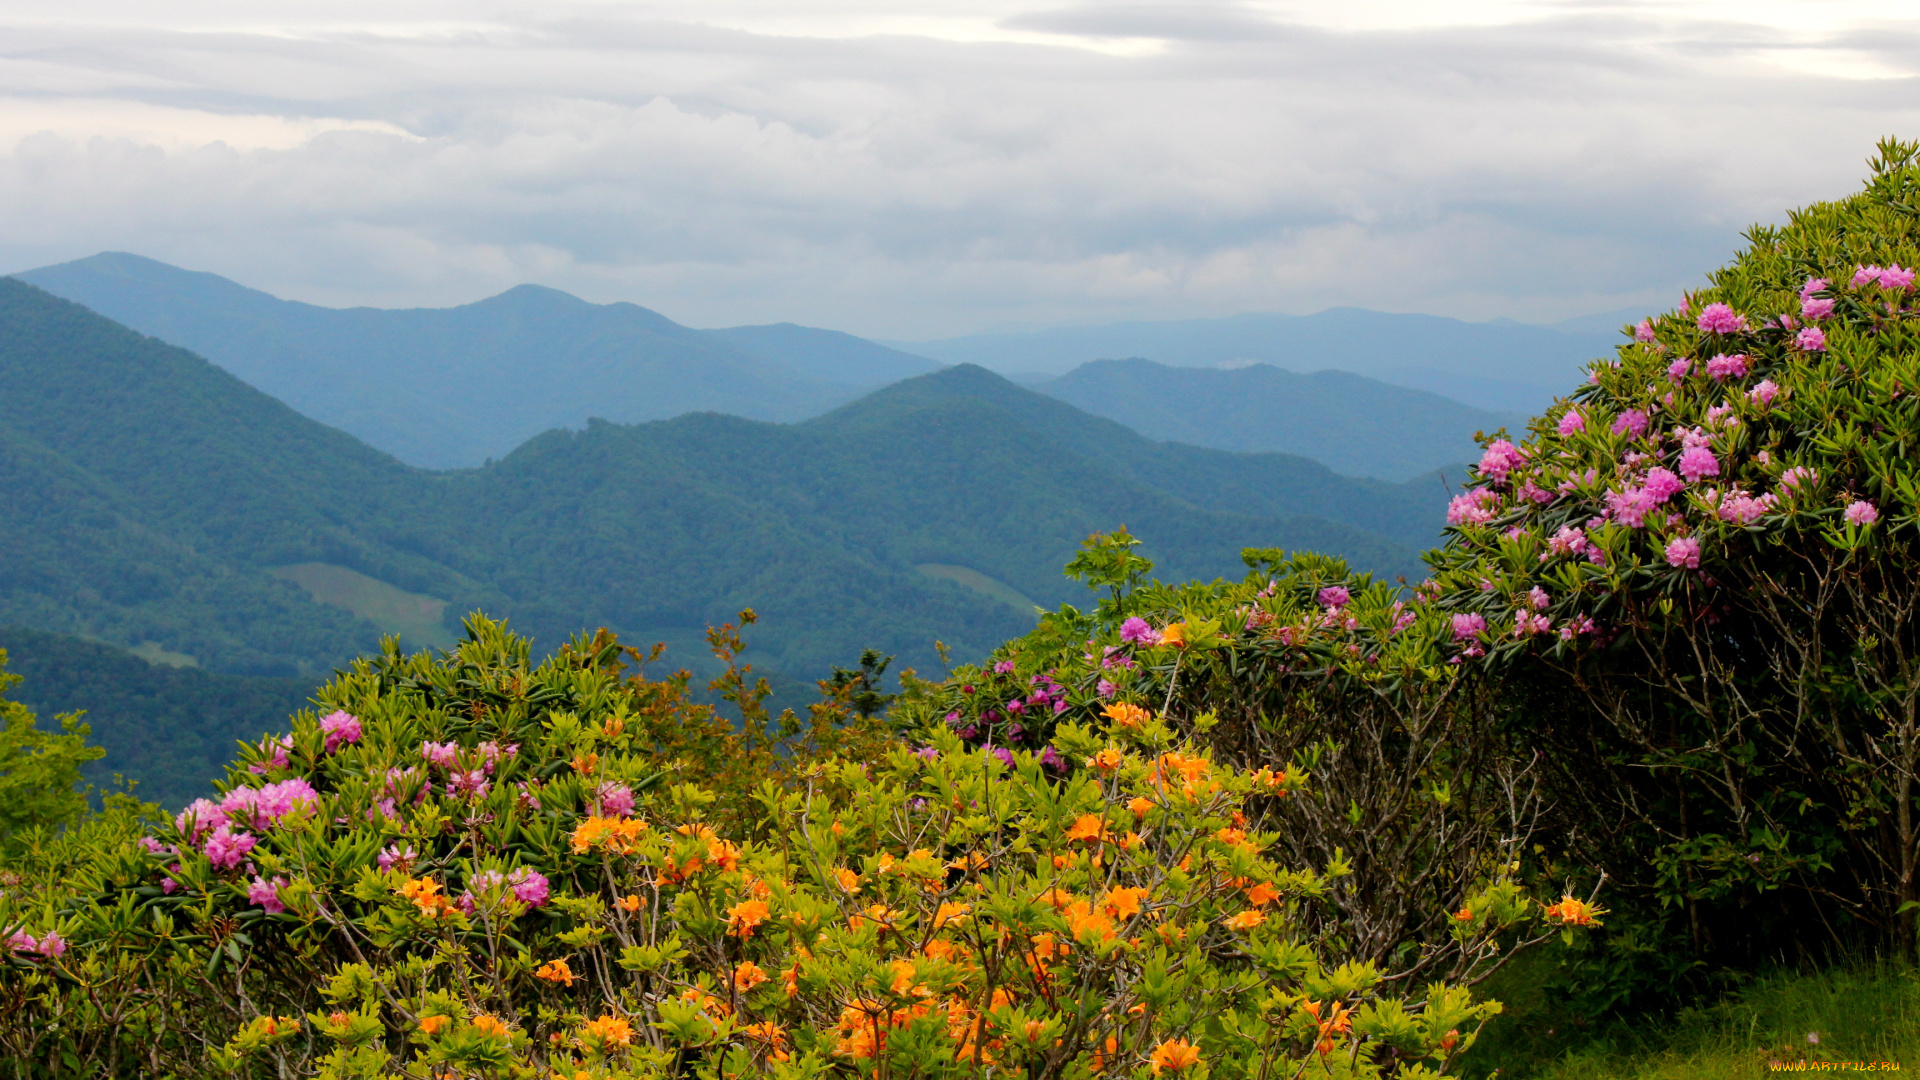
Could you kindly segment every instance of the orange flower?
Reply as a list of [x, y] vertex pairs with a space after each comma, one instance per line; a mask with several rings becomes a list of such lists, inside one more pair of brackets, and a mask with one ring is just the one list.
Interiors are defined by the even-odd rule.
[[1176, 622], [1168, 625], [1161, 630], [1161, 644], [1177, 648], [1185, 647], [1187, 628], [1184, 622]]
[[440, 884], [433, 879], [423, 878], [408, 880], [397, 889], [401, 896], [412, 902], [423, 917], [436, 918], [455, 909], [448, 898], [439, 894]]
[[1116, 702], [1105, 706], [1103, 710], [1104, 715], [1115, 724], [1121, 727], [1130, 729], [1138, 727], [1152, 720], [1152, 714], [1146, 709], [1136, 704]]
[[1087, 761], [1088, 767], [1104, 773], [1110, 773], [1116, 770], [1123, 764], [1124, 760], [1122, 753], [1116, 748], [1109, 747], [1101, 750]]
[[756, 899], [748, 899], [733, 906], [727, 910], [729, 934], [744, 939], [751, 936], [754, 929], [769, 917], [770, 910], [766, 902]]
[[1151, 890], [1143, 887], [1118, 887], [1103, 895], [1101, 902], [1102, 909], [1112, 917], [1120, 919], [1130, 918], [1139, 914], [1142, 909], [1142, 902]]
[[1094, 910], [1091, 905], [1083, 901], [1078, 901], [1068, 906], [1064, 914], [1068, 920], [1070, 931], [1076, 939], [1092, 934], [1103, 940], [1112, 939], [1116, 933], [1111, 919], [1103, 913]]
[[962, 903], [944, 902], [939, 905], [933, 920], [933, 929], [939, 930], [964, 918], [970, 913], [970, 905]]
[[1476, 917], [1470, 907], [1464, 907], [1452, 915], [1453, 920], [1461, 922], [1470, 922]]
[[766, 971], [750, 960], [744, 960], [735, 966], [732, 976], [732, 983], [735, 990], [740, 993], [747, 993], [771, 978]]
[[730, 872], [736, 869], [740, 852], [737, 846], [725, 840], [712, 840], [709, 844], [709, 858], [722, 872]]
[[572, 985], [576, 978], [565, 959], [558, 959], [544, 964], [535, 972], [537, 978], [556, 983], [563, 983], [568, 986]]
[[571, 766], [576, 773], [583, 776], [589, 776], [597, 772], [599, 764], [598, 753], [588, 753], [574, 757]]
[[1244, 891], [1249, 903], [1261, 908], [1279, 897], [1281, 893], [1270, 884], [1265, 882], [1255, 884]]
[[1223, 925], [1230, 930], [1239, 931], [1249, 930], [1262, 924], [1265, 920], [1265, 915], [1258, 910], [1250, 909], [1223, 920]]
[[833, 877], [843, 890], [850, 894], [855, 894], [859, 891], [861, 884], [860, 876], [850, 868], [838, 867], [832, 871]]
[[483, 1035], [488, 1036], [507, 1037], [509, 1033], [508, 1027], [502, 1020], [489, 1014], [484, 1013], [474, 1017], [471, 1023], [472, 1028]]
[[1128, 804], [1128, 809], [1137, 817], [1142, 818], [1157, 805], [1151, 800], [1143, 796], [1133, 798]]
[[797, 996], [800, 968], [797, 959], [782, 975], [783, 990], [788, 999]]
[[772, 1060], [785, 1062], [791, 1059], [785, 1048], [786, 1042], [785, 1031], [772, 1021], [765, 1021], [760, 1023], [749, 1025], [741, 1029], [743, 1035], [767, 1046]]
[[1048, 889], [1036, 898], [1039, 902], [1046, 903], [1056, 911], [1063, 911], [1074, 902], [1074, 896], [1070, 893], [1057, 887]]
[[632, 1027], [626, 1019], [607, 1014], [603, 1015], [583, 1025], [580, 1033], [582, 1041], [592, 1045], [601, 1047], [630, 1045], [632, 1037]]
[[1283, 795], [1290, 778], [1286, 769], [1282, 769], [1276, 772], [1265, 767], [1255, 772], [1251, 777], [1257, 787], [1265, 787], [1269, 793]]
[[1604, 909], [1597, 908], [1570, 895], [1563, 895], [1563, 899], [1557, 904], [1544, 908], [1545, 915], [1558, 921], [1564, 925], [1585, 927], [1602, 925], [1596, 916], [1605, 913]]
[[1201, 1057], [1199, 1048], [1183, 1039], [1162, 1042], [1151, 1051], [1150, 1060], [1152, 1074], [1158, 1076], [1164, 1071], [1179, 1072], [1200, 1063]]
[[1065, 838], [1070, 841], [1080, 840], [1103, 841], [1108, 837], [1100, 816], [1085, 813], [1066, 831]]
[[420, 1018], [419, 1027], [422, 1032], [429, 1036], [435, 1036], [450, 1023], [450, 1018], [440, 1015], [428, 1015]]
[[644, 905], [644, 900], [638, 894], [630, 894], [616, 901], [618, 907], [627, 912], [632, 913], [639, 911]]
[[1118, 1041], [1116, 1036], [1108, 1035], [1101, 1046], [1095, 1050], [1089, 1070], [1096, 1074], [1103, 1073], [1108, 1063], [1118, 1054]]

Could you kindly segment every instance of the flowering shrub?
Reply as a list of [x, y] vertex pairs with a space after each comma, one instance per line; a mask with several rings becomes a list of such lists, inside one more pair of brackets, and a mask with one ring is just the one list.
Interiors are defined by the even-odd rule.
[[[15, 1060], [67, 1060], [112, 1073], [464, 1077], [1268, 1075], [1429, 1076], [1468, 1046], [1496, 1007], [1443, 980], [1419, 985], [1350, 953], [1337, 898], [1353, 866], [1300, 860], [1261, 821], [1272, 804], [1306, 796], [1305, 773], [1238, 766], [1196, 744], [1154, 707], [1113, 705], [1097, 723], [1062, 710], [1042, 750], [971, 747], [945, 727], [916, 749], [868, 738], [844, 709], [815, 713], [814, 735], [770, 749], [687, 698], [684, 675], [660, 683], [624, 673], [632, 654], [602, 633], [533, 668], [524, 642], [478, 618], [454, 654], [365, 661], [318, 692], [323, 717], [297, 716], [289, 736], [250, 749], [231, 768], [225, 792], [153, 826], [127, 816], [34, 888], [0, 896], [0, 920], [14, 935], [0, 979], [0, 1038]], [[1570, 898], [1549, 911], [1496, 880], [1448, 920], [1469, 952], [1529, 928], [1591, 925], [1595, 912]], [[720, 684], [754, 706], [754, 689], [737, 670]], [[730, 627], [715, 640], [737, 652]]]
[[[1644, 892], [1685, 911], [1697, 946], [1715, 947], [1711, 904], [1819, 904], [1832, 937], [1847, 936], [1846, 924], [1887, 933], [1920, 902], [1920, 821], [1912, 814], [1920, 768], [1920, 666], [1914, 513], [1920, 501], [1914, 442], [1920, 437], [1920, 320], [1910, 267], [1920, 263], [1920, 180], [1916, 144], [1884, 143], [1863, 193], [1796, 212], [1784, 227], [1752, 229], [1749, 247], [1674, 311], [1641, 323], [1614, 359], [1595, 364], [1590, 382], [1535, 422], [1524, 441], [1488, 441], [1475, 487], [1456, 499], [1447, 546], [1434, 556], [1434, 603], [1454, 614], [1461, 660], [1484, 663], [1514, 698], [1553, 704], [1533, 711], [1527, 738], [1543, 749], [1563, 806], [1578, 808], [1586, 849]], [[1756, 908], [1746, 910], [1738, 935], [1754, 934]]]

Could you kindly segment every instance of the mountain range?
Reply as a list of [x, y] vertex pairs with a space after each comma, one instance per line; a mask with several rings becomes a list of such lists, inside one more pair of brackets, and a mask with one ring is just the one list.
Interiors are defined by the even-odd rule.
[[700, 631], [752, 605], [764, 618], [753, 639], [760, 664], [794, 678], [815, 677], [873, 645], [924, 669], [942, 639], [961, 657], [977, 656], [1030, 625], [1034, 605], [1052, 606], [1081, 593], [1059, 570], [1087, 533], [1128, 525], [1172, 579], [1239, 575], [1241, 547], [1313, 548], [1386, 574], [1418, 574], [1417, 552], [1436, 535], [1447, 491], [1435, 476], [1401, 483], [1349, 479], [1300, 456], [1235, 453], [1157, 441], [967, 364], [904, 380], [802, 423], [782, 424], [705, 412], [631, 425], [600, 421], [544, 432], [483, 467], [445, 472], [419, 470], [295, 410], [191, 352], [147, 337], [17, 279], [0, 283], [0, 540], [0, 623], [86, 637], [219, 672], [308, 676], [370, 649], [383, 628], [419, 646], [447, 636], [469, 610], [507, 617], [548, 649], [578, 630], [607, 625], [634, 639], [669, 641], [680, 664], [697, 662]]

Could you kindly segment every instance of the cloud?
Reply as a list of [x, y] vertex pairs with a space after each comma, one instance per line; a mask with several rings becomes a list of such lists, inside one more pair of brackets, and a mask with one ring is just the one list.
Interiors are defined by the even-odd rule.
[[1854, 188], [1877, 136], [1920, 132], [1920, 41], [1869, 5], [1834, 6], [1835, 24], [1814, 29], [1761, 6], [1463, 5], [1449, 23], [1385, 19], [1386, 4], [844, 5], [345, 4], [315, 23], [298, 7], [185, 1], [152, 26], [153, 8], [94, 2], [63, 18], [0, 9], [0, 260], [17, 269], [106, 249], [131, 250], [306, 300], [387, 305], [462, 303], [526, 280], [647, 305], [699, 326], [791, 320], [891, 337], [929, 337], [999, 326], [1353, 305], [1487, 317], [1554, 318], [1635, 304], [1664, 306], [1732, 252], [1745, 225]]

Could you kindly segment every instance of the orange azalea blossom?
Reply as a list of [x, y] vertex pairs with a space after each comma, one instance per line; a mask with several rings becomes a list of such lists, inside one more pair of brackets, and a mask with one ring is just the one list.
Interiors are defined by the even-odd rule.
[[1129, 703], [1117, 702], [1106, 705], [1103, 710], [1104, 716], [1120, 727], [1130, 729], [1138, 727], [1152, 720], [1152, 713], [1141, 706]]
[[732, 1008], [727, 1002], [697, 986], [689, 988], [681, 994], [681, 999], [692, 1003], [698, 1008], [713, 1016], [726, 1017], [732, 1015]]
[[583, 755], [576, 756], [570, 765], [576, 773], [583, 776], [589, 776], [597, 772], [599, 765], [598, 753], [588, 753]]
[[1316, 1021], [1319, 1038], [1315, 1048], [1324, 1058], [1335, 1046], [1334, 1036], [1349, 1034], [1351, 1030], [1351, 1017], [1348, 1009], [1336, 1002], [1332, 1003], [1326, 1018], [1321, 1017], [1322, 1003], [1308, 1000], [1300, 1007]]
[[645, 902], [642, 897], [636, 894], [630, 894], [615, 902], [621, 909], [630, 913], [638, 912]]
[[914, 981], [916, 976], [914, 961], [902, 958], [891, 962], [889, 966], [894, 974], [889, 987], [897, 996], [930, 997], [934, 993], [929, 988]]
[[1185, 647], [1187, 628], [1184, 622], [1176, 622], [1168, 625], [1161, 630], [1161, 644], [1177, 648]]
[[509, 1033], [508, 1027], [502, 1020], [489, 1014], [484, 1013], [475, 1016], [471, 1022], [472, 1028], [483, 1035], [488, 1036], [507, 1037]]
[[277, 1017], [268, 1015], [260, 1018], [261, 1031], [264, 1035], [275, 1036], [281, 1033], [282, 1026], [286, 1026], [289, 1031], [298, 1031], [301, 1026], [300, 1021], [294, 1017]]
[[1143, 818], [1157, 804], [1143, 796], [1133, 798], [1128, 804], [1128, 809], [1137, 817]]
[[1146, 887], [1118, 887], [1107, 892], [1101, 899], [1101, 909], [1112, 917], [1119, 919], [1127, 919], [1138, 915], [1142, 909], [1142, 902], [1151, 891]]
[[604, 721], [602, 727], [603, 733], [610, 739], [617, 738], [625, 732], [625, 723], [622, 718], [615, 716]]
[[772, 1021], [766, 1021], [741, 1028], [743, 1035], [767, 1046], [771, 1060], [784, 1062], [790, 1060], [791, 1056], [786, 1050], [786, 1032]]
[[1199, 1048], [1183, 1039], [1162, 1042], [1153, 1049], [1150, 1056], [1151, 1071], [1156, 1077], [1164, 1071], [1179, 1072], [1199, 1064], [1201, 1060]]
[[832, 876], [842, 889], [849, 894], [856, 894], [860, 890], [861, 884], [860, 876], [854, 871], [845, 867], [837, 867], [832, 872]]
[[766, 971], [750, 960], [742, 960], [734, 969], [732, 975], [732, 984], [737, 993], [748, 993], [759, 985], [768, 981], [770, 977]]
[[1251, 778], [1257, 789], [1263, 788], [1272, 794], [1284, 795], [1290, 778], [1287, 770], [1283, 769], [1276, 772], [1265, 767], [1252, 774]]
[[1262, 907], [1278, 898], [1282, 894], [1270, 884], [1265, 882], [1255, 884], [1245, 890], [1245, 895], [1249, 903], [1257, 907]]
[[884, 1024], [893, 1014], [880, 1002], [867, 999], [857, 999], [844, 1007], [835, 1028], [838, 1039], [835, 1053], [858, 1059], [870, 1059], [878, 1056], [885, 1046]]
[[1464, 907], [1452, 915], [1453, 920], [1461, 922], [1470, 922], [1476, 917], [1470, 907]]
[[1095, 1051], [1090, 1064], [1090, 1071], [1096, 1074], [1103, 1073], [1109, 1063], [1118, 1055], [1118, 1041], [1116, 1036], [1109, 1035]]
[[972, 871], [987, 867], [991, 860], [984, 852], [975, 851], [969, 853], [963, 857], [950, 861], [946, 864], [949, 869], [959, 869], [965, 871]]
[[933, 930], [940, 930], [967, 917], [971, 909], [970, 905], [962, 903], [948, 902], [942, 902], [936, 911], [933, 921]]
[[612, 1046], [625, 1046], [630, 1045], [633, 1033], [631, 1025], [626, 1019], [604, 1014], [582, 1026], [580, 1034], [582, 1041], [591, 1045]]
[[419, 1018], [419, 1029], [429, 1036], [434, 1036], [447, 1027], [450, 1022], [449, 1017], [440, 1015], [430, 1015]]
[[456, 909], [448, 898], [439, 894], [440, 883], [430, 878], [410, 879], [398, 888], [399, 895], [412, 902], [422, 916], [428, 918], [436, 918]]
[[571, 970], [569, 965], [565, 959], [557, 959], [543, 964], [535, 973], [537, 978], [556, 983], [563, 983], [570, 987], [577, 977]]
[[1057, 912], [1064, 911], [1075, 899], [1072, 894], [1055, 886], [1040, 894], [1036, 899], [1040, 902], [1048, 904]]
[[1562, 901], [1543, 910], [1545, 915], [1565, 925], [1586, 927], [1602, 925], [1596, 916], [1606, 913], [1604, 909], [1597, 908], [1570, 895], [1563, 895]]
[[1231, 930], [1238, 931], [1249, 930], [1262, 924], [1266, 917], [1261, 911], [1250, 909], [1224, 919], [1222, 925]]
[[1099, 842], [1108, 838], [1104, 824], [1098, 815], [1085, 814], [1080, 816], [1066, 832], [1065, 837], [1068, 841], [1085, 840]]
[[884, 905], [876, 904], [868, 906], [863, 912], [857, 912], [848, 918], [849, 929], [857, 931], [864, 921], [872, 921], [882, 930], [891, 930], [899, 916], [899, 912]]
[[1116, 748], [1109, 747], [1101, 750], [1087, 761], [1087, 766], [1103, 773], [1110, 773], [1118, 769], [1124, 762], [1124, 755]]
[[571, 836], [571, 845], [574, 853], [583, 853], [596, 847], [605, 847], [608, 851], [620, 854], [628, 854], [632, 852], [641, 835], [649, 826], [638, 818], [611, 818], [591, 816], [575, 828]]
[[1111, 940], [1116, 934], [1112, 920], [1104, 913], [1094, 910], [1091, 905], [1081, 900], [1069, 905], [1063, 914], [1067, 918], [1071, 934], [1078, 940], [1091, 934], [1096, 936], [1101, 940]]
[[1169, 786], [1178, 785], [1184, 794], [1193, 799], [1210, 792], [1217, 785], [1206, 783], [1212, 764], [1201, 757], [1190, 757], [1174, 752], [1168, 752], [1157, 759], [1149, 777], [1150, 783]]
[[769, 906], [763, 901], [756, 899], [748, 899], [734, 905], [727, 910], [728, 926], [729, 935], [745, 939], [751, 936], [754, 929], [768, 918], [770, 914]]

